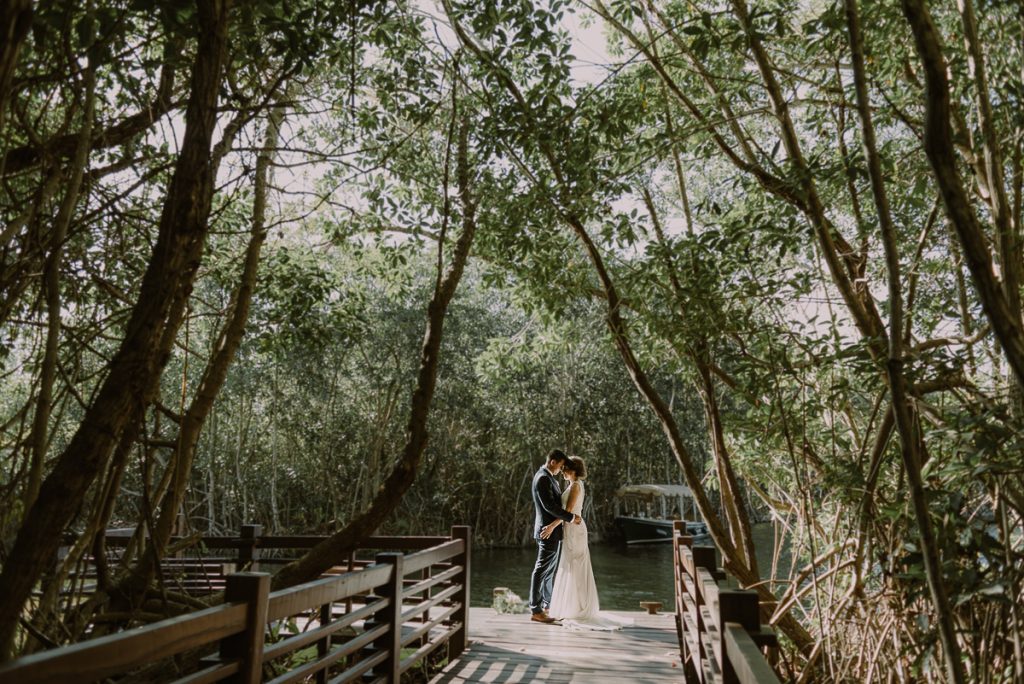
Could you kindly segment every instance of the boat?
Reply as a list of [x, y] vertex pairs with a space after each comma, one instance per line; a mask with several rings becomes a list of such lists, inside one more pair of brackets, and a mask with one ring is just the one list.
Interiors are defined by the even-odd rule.
[[614, 523], [627, 544], [638, 544], [672, 542], [674, 521], [685, 519], [687, 512], [694, 519], [686, 521], [687, 533], [698, 540], [709, 537], [706, 523], [699, 521], [691, 490], [686, 485], [670, 484], [638, 484], [621, 486], [615, 493], [614, 506]]

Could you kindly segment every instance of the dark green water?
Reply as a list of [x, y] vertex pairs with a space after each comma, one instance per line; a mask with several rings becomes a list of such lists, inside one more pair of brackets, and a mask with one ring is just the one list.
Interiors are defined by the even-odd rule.
[[[593, 544], [590, 548], [592, 563], [602, 609], [638, 611], [640, 601], [660, 600], [668, 611], [674, 606], [673, 572], [671, 543], [628, 547], [605, 544]], [[476, 606], [491, 606], [494, 587], [507, 587], [527, 601], [530, 577], [536, 557], [536, 547], [519, 549], [473, 549], [471, 570], [471, 605]], [[770, 567], [773, 539], [771, 525], [757, 525], [753, 531], [762, 573], [766, 573]], [[784, 554], [780, 575], [788, 572], [788, 554]]]
[[[671, 562], [671, 544], [627, 548], [602, 544], [589, 548], [602, 610], [639, 610], [638, 602], [642, 600], [659, 600], [669, 607], [673, 602], [673, 570]], [[493, 588], [498, 586], [507, 587], [524, 599], [528, 599], [530, 578], [536, 557], [535, 548], [514, 549], [473, 550], [471, 571], [471, 601], [474, 606], [491, 606]]]

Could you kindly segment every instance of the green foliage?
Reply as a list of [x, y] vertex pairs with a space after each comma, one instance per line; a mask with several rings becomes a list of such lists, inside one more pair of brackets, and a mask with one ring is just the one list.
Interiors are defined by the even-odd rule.
[[[878, 436], [889, 402], [882, 357], [854, 326], [805, 205], [812, 183], [832, 233], [858, 258], [840, 264], [887, 326], [892, 306], [852, 78], [846, 17], [842, 3], [751, 2], [752, 35], [763, 42], [806, 165], [794, 163], [740, 21], [729, 4], [607, 2], [609, 52], [616, 61], [597, 82], [579, 82], [579, 51], [567, 27], [588, 9], [562, 0], [453, 3], [451, 17], [433, 17], [414, 2], [236, 2], [216, 135], [234, 131], [218, 170], [213, 223], [183, 326], [122, 478], [112, 463], [73, 528], [102, 516], [104, 485], [121, 484], [112, 522], [146, 521], [169, 464], [181, 414], [195, 396], [240, 284], [241, 258], [254, 221], [254, 175], [272, 102], [286, 109], [266, 214], [268, 232], [244, 339], [203, 429], [184, 512], [189, 527], [218, 531], [257, 521], [274, 531], [327, 532], [366, 509], [402, 447], [428, 301], [465, 219], [452, 133], [468, 120], [469, 183], [479, 224], [471, 264], [448, 315], [427, 450], [417, 480], [386, 529], [398, 533], [435, 533], [453, 523], [471, 523], [477, 545], [529, 543], [529, 477], [552, 445], [584, 455], [592, 473], [587, 519], [596, 538], [607, 532], [614, 488], [625, 482], [679, 481], [678, 465], [610, 343], [601, 282], [567, 217], [586, 230], [622, 300], [620, 311], [635, 355], [671, 408], [713, 503], [721, 487], [708, 439], [700, 368], [711, 374], [727, 450], [755, 517], [774, 518], [797, 565], [835, 553], [792, 584], [794, 608], [825, 642], [822, 659], [838, 681], [877, 676], [936, 678], [937, 634], [897, 436]], [[60, 334], [43, 472], [78, 428], [126, 329], [149, 261], [177, 150], [198, 28], [194, 3], [122, 0], [104, 3], [38, 3], [4, 106], [4, 165], [36, 152], [40, 158], [11, 173], [1, 164], [0, 327], [3, 531], [18, 529], [33, 459], [30, 435], [39, 403], [48, 314], [44, 272], [71, 162], [67, 144], [84, 123], [83, 69], [96, 73], [98, 133], [60, 257]], [[1020, 676], [992, 655], [1021, 593], [1021, 399], [1008, 377], [941, 205], [920, 136], [927, 103], [916, 50], [898, 3], [862, 2], [869, 99], [903, 273], [906, 369], [923, 432], [925, 487], [947, 585], [977, 679]], [[1009, 2], [977, 3], [996, 130], [1018, 228], [1024, 88], [1019, 7]], [[949, 64], [961, 176], [975, 184], [983, 157], [973, 79], [956, 6], [932, 5]], [[991, 214], [987, 190], [971, 184], [973, 209], [986, 222]], [[881, 654], [870, 667], [836, 642]], [[455, 42], [452, 18], [469, 33], [474, 49]], [[161, 79], [174, 73], [169, 99], [156, 97]]]

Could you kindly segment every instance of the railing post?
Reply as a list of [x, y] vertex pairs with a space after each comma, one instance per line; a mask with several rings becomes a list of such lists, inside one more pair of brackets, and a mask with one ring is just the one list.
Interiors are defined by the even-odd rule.
[[[423, 581], [429, 580], [432, 575], [432, 567], [428, 566], [420, 571], [420, 580]], [[419, 599], [420, 602], [429, 602], [433, 594], [433, 588], [429, 587], [425, 590], [425, 595], [421, 592]], [[419, 622], [426, 624], [430, 621], [430, 609], [428, 608], [420, 615]], [[426, 645], [430, 640], [429, 632], [421, 636], [419, 642], [420, 647]]]
[[220, 655], [223, 660], [239, 660], [239, 672], [230, 680], [236, 684], [257, 684], [261, 681], [262, 671], [262, 660], [267, 613], [270, 582], [270, 575], [266, 573], [243, 572], [230, 575], [226, 578], [225, 601], [228, 603], [243, 602], [247, 604], [245, 631], [223, 639], [220, 644]]
[[239, 568], [251, 571], [257, 571], [259, 566], [259, 552], [257, 547], [258, 539], [262, 531], [262, 526], [257, 524], [243, 524], [240, 529], [240, 534], [241, 544], [238, 551], [238, 564]]
[[681, 663], [685, 664], [687, 657], [687, 650], [684, 642], [682, 613], [683, 597], [685, 591], [683, 583], [680, 556], [681, 536], [685, 529], [685, 521], [674, 521], [673, 526], [673, 535], [672, 539], [673, 549], [673, 563], [675, 606], [675, 623], [680, 650]]
[[[709, 597], [706, 591], [709, 587], [699, 579], [698, 569], [704, 569], [709, 573], [712, 579], [718, 578], [716, 547], [708, 545], [693, 545], [691, 549], [693, 563], [692, 576], [695, 592], [693, 599], [695, 604], [694, 622], [696, 626], [698, 639], [697, 652], [695, 656], [695, 665], [702, 680], [704, 664], [709, 661], [718, 663], [713, 635], [706, 623], [702, 607], [709, 603]], [[714, 585], [715, 589], [710, 598], [716, 601], [717, 593], [717, 580]], [[709, 608], [714, 609], [713, 605]]]
[[[383, 676], [386, 681], [398, 684], [400, 679], [402, 619], [403, 559], [403, 554], [396, 552], [377, 553], [375, 560], [375, 564], [385, 564], [393, 566], [393, 573], [388, 583], [378, 588], [376, 593], [381, 597], [390, 599], [387, 606], [377, 611], [363, 624], [367, 631], [385, 623], [388, 627], [386, 633], [375, 640], [366, 652], [374, 654], [383, 651], [387, 652], [387, 656], [383, 662], [364, 675], [364, 680], [373, 681]], [[368, 597], [368, 603], [374, 597]]]
[[455, 579], [461, 584], [461, 588], [455, 595], [453, 599], [459, 603], [459, 608], [452, 614], [452, 620], [458, 622], [461, 626], [451, 637], [449, 641], [448, 650], [449, 661], [456, 659], [464, 652], [468, 644], [470, 605], [471, 541], [471, 527], [463, 525], [452, 526], [451, 535], [453, 539], [460, 539], [464, 541], [464, 552], [452, 560], [463, 567], [463, 572]]
[[[331, 623], [333, 616], [332, 603], [329, 602], [320, 606], [319, 613], [319, 623], [322, 628]], [[323, 658], [328, 654], [331, 644], [331, 634], [317, 641], [317, 654], [318, 658]], [[316, 672], [315, 679], [316, 684], [326, 684], [328, 671], [326, 668]]]
[[673, 522], [673, 568], [675, 584], [676, 613], [675, 618], [678, 639], [680, 646], [680, 652], [681, 660], [685, 663], [687, 656], [683, 633], [683, 621], [682, 617], [683, 605], [683, 597], [685, 593], [685, 586], [683, 582], [683, 571], [680, 554], [680, 548], [692, 546], [692, 538], [685, 535], [686, 530], [685, 521], [678, 520]]
[[[680, 651], [680, 660], [686, 681], [698, 681], [695, 668], [699, 658], [699, 654], [693, 655], [687, 645], [684, 631], [686, 623], [684, 616], [686, 605], [684, 598], [687, 592], [684, 580], [686, 570], [683, 566], [681, 552], [682, 548], [693, 548], [693, 537], [686, 534], [687, 530], [685, 521], [678, 520], [673, 522], [673, 564], [675, 584], [675, 621]], [[697, 597], [692, 597], [695, 604]]]
[[[349, 551], [348, 560], [347, 572], [353, 572], [355, 568], [355, 562], [356, 550]], [[352, 597], [347, 597], [345, 605], [345, 613], [351, 613], [353, 608], [353, 601]]]
[[718, 617], [719, 629], [719, 636], [722, 640], [720, 652], [721, 656], [720, 666], [723, 684], [737, 684], [739, 680], [736, 674], [736, 670], [728, 655], [724, 636], [726, 622], [739, 623], [748, 633], [759, 631], [760, 627], [759, 598], [757, 592], [749, 590], [728, 590], [724, 589], [719, 592], [719, 613]]
[[702, 545], [700, 546], [692, 546], [693, 557], [695, 567], [701, 567], [707, 569], [717, 580], [719, 577], [716, 555], [716, 548], [713, 546]]

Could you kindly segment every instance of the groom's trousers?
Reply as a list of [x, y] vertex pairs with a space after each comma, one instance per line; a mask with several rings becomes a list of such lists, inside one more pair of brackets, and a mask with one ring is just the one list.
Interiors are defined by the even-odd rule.
[[538, 613], [547, 609], [550, 604], [554, 578], [557, 568], [561, 541], [549, 538], [538, 540], [538, 554], [535, 566], [532, 572], [529, 599], [529, 606], [532, 613]]

